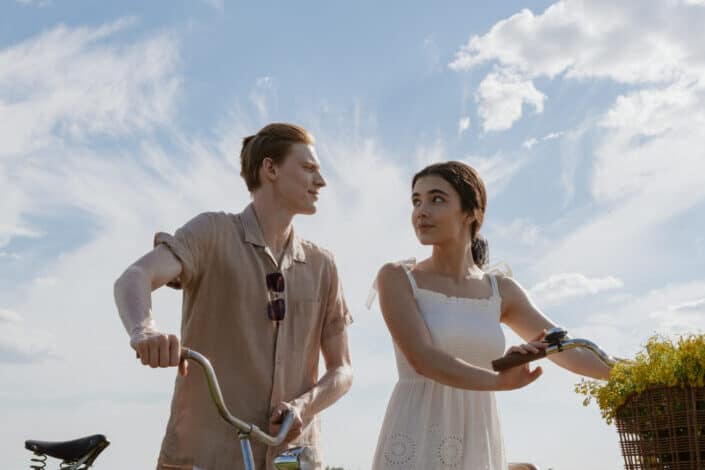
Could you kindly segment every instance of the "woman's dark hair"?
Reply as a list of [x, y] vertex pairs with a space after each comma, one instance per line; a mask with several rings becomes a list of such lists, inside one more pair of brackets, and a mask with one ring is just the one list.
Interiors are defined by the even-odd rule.
[[412, 182], [412, 189], [419, 178], [433, 175], [441, 177], [449, 183], [460, 196], [461, 208], [475, 217], [471, 227], [471, 252], [475, 263], [481, 268], [487, 265], [489, 261], [489, 248], [487, 240], [479, 234], [485, 213], [487, 200], [485, 186], [477, 171], [468, 165], [456, 160], [429, 165], [414, 175]]

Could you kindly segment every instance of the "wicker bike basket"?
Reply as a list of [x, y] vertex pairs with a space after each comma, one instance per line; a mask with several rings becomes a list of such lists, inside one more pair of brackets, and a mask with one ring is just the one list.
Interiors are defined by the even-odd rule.
[[705, 388], [655, 387], [631, 396], [616, 412], [616, 423], [626, 470], [705, 470]]

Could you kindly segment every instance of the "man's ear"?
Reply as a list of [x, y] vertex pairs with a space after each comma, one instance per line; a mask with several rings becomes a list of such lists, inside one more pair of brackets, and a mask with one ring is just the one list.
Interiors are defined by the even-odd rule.
[[278, 169], [274, 163], [273, 159], [269, 157], [265, 157], [262, 162], [261, 171], [263, 177], [270, 181], [276, 180], [278, 173]]

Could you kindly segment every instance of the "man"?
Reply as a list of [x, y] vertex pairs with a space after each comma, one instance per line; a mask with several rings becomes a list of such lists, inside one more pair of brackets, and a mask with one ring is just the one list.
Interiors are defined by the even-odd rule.
[[[154, 367], [178, 366], [181, 343], [178, 337], [160, 332], [151, 316], [151, 292], [165, 284], [183, 291], [181, 342], [209, 358], [217, 372], [226, 403], [234, 415], [276, 434], [286, 409], [294, 413], [296, 419], [286, 441], [291, 445], [310, 445], [320, 463], [318, 413], [334, 403], [351, 388], [352, 378], [346, 330], [351, 320], [331, 253], [295, 235], [291, 221], [296, 214], [315, 214], [319, 190], [325, 186], [311, 134], [296, 125], [275, 123], [244, 139], [241, 154], [241, 172], [253, 199], [241, 214], [205, 213], [196, 216], [173, 235], [156, 233], [153, 250], [131, 265], [115, 283], [115, 300], [122, 320], [130, 336], [130, 345], [137, 351], [142, 363]], [[183, 362], [176, 380], [170, 415], [158, 462], [158, 469], [187, 469], [220, 470], [245, 468], [235, 431], [220, 418], [209, 396], [202, 374], [188, 374]], [[257, 469], [272, 469], [272, 458], [283, 448], [271, 449], [252, 441]], [[318, 379], [318, 360], [322, 352], [327, 373]]]

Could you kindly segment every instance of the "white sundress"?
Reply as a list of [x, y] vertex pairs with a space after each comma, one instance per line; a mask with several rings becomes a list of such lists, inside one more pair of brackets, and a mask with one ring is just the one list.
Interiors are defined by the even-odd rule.
[[[475, 470], [506, 470], [507, 466], [494, 392], [466, 390], [446, 386], [416, 373], [399, 349], [394, 345], [399, 379], [392, 392], [381, 429], [371, 470], [441, 470], [452, 469]], [[499, 322], [501, 300], [494, 275], [488, 274], [492, 287], [492, 296], [487, 299], [454, 297], [430, 290], [418, 288], [410, 270], [413, 264], [404, 264], [417, 304], [431, 335], [434, 345], [467, 362], [491, 370], [491, 361], [504, 355], [505, 338]]]

